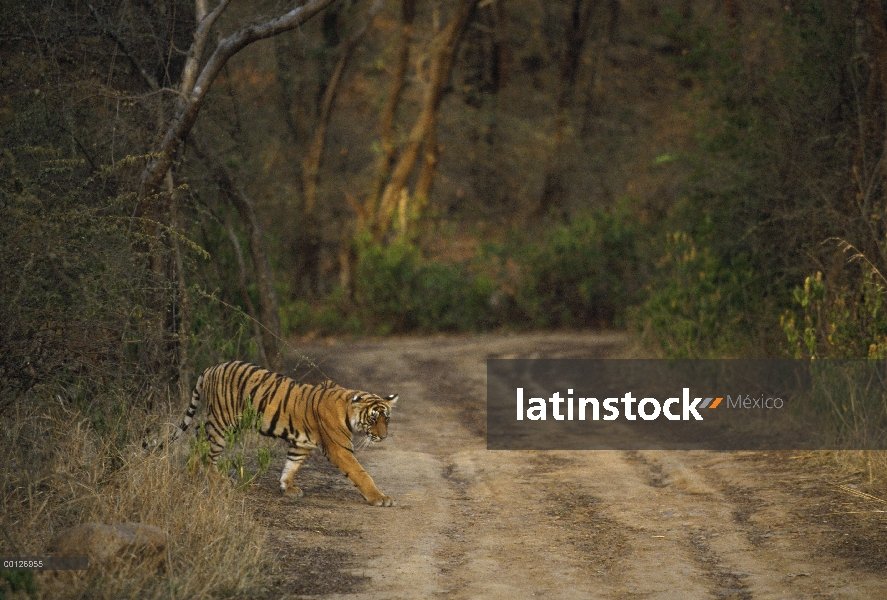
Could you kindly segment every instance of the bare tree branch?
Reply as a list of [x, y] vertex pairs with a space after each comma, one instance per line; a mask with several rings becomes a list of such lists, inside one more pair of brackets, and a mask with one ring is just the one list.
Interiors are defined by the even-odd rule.
[[564, 161], [567, 154], [564, 149], [569, 130], [568, 111], [572, 105], [581, 58], [588, 36], [593, 14], [601, 0], [572, 0], [570, 15], [566, 33], [566, 42], [560, 68], [561, 87], [558, 94], [556, 105], [555, 124], [550, 152], [548, 157], [542, 193], [534, 214], [538, 217], [544, 216], [553, 208], [560, 210], [565, 190], [565, 184], [563, 179]]
[[195, 0], [196, 10], [197, 27], [194, 36], [194, 41], [187, 55], [180, 88], [182, 95], [178, 104], [180, 109], [192, 92], [198, 73], [199, 62], [203, 54], [209, 32], [216, 21], [229, 4], [231, 0], [221, 0], [212, 13], [206, 14], [206, 0]]
[[[257, 41], [269, 38], [302, 25], [331, 4], [335, 0], [311, 0], [305, 4], [265, 22], [247, 26], [220, 40], [215, 49], [197, 76], [192, 87], [188, 82], [189, 75], [183, 78], [183, 95], [187, 98], [182, 100], [155, 153], [156, 158], [148, 165], [143, 173], [139, 188], [140, 197], [144, 198], [154, 193], [172, 164], [176, 149], [192, 129], [210, 87], [228, 60], [245, 47]], [[195, 33], [195, 41], [189, 53], [188, 62], [194, 65], [195, 74], [200, 60], [199, 50], [204, 47], [213, 24], [231, 0], [221, 0], [214, 10], [202, 19]]]

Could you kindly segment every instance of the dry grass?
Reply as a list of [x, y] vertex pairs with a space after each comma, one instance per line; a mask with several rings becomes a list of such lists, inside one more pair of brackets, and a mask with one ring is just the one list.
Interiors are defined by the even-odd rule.
[[823, 451], [811, 452], [810, 455], [818, 462], [835, 466], [842, 473], [864, 477], [869, 484], [887, 484], [887, 451], [879, 450], [839, 450], [835, 451]]
[[[135, 564], [93, 565], [84, 572], [42, 572], [36, 579], [43, 598], [207, 598], [260, 596], [275, 562], [263, 545], [263, 535], [243, 494], [226, 480], [207, 476], [204, 471], [190, 477], [184, 467], [188, 446], [180, 443], [167, 450], [146, 454], [136, 442], [121, 445], [107, 440], [137, 439], [147, 417], [132, 410], [100, 437], [85, 411], [49, 397], [23, 400], [6, 409], [0, 440], [0, 456], [6, 457], [2, 477], [0, 556], [43, 556], [50, 540], [59, 531], [74, 524], [92, 521], [107, 523], [136, 522], [158, 526], [169, 533], [168, 568], [159, 571]], [[115, 399], [104, 399], [109, 407]]]

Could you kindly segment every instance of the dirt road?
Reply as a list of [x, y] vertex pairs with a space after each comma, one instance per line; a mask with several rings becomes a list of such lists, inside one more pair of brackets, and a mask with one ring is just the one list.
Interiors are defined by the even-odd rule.
[[840, 494], [829, 489], [821, 476], [791, 453], [639, 452], [607, 451], [566, 452], [488, 451], [485, 446], [485, 359], [489, 357], [605, 357], [625, 354], [620, 334], [550, 334], [410, 339], [303, 346], [299, 349], [316, 360], [320, 372], [350, 387], [400, 395], [387, 440], [356, 453], [381, 490], [398, 500], [397, 508], [368, 507], [351, 484], [321, 457], [313, 455], [296, 478], [306, 497], [293, 501], [276, 493], [281, 457], [251, 493], [285, 567], [272, 596], [288, 598], [676, 598], [887, 598], [886, 518], [876, 512], [867, 525], [831, 513], [847, 511]]

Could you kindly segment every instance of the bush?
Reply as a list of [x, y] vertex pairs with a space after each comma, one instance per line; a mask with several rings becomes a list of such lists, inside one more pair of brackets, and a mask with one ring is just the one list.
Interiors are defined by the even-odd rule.
[[[141, 406], [147, 407], [164, 394], [175, 364], [175, 353], [168, 350], [176, 345], [179, 335], [169, 325], [179, 318], [175, 287], [163, 268], [150, 268], [149, 253], [157, 260], [152, 264], [161, 265], [170, 258], [166, 251], [171, 232], [155, 223], [133, 217], [134, 195], [114, 194], [118, 173], [140, 160], [128, 157], [115, 166], [90, 173], [79, 159], [67, 158], [61, 149], [46, 147], [18, 147], [6, 150], [0, 165], [0, 253], [4, 258], [4, 277], [0, 278], [0, 322], [5, 323], [0, 338], [0, 413], [17, 396], [35, 387], [51, 390], [66, 399], [89, 396], [110, 385], [138, 390]], [[156, 224], [157, 237], [146, 234]]]
[[847, 82], [848, 69], [855, 69], [851, 12], [827, 0], [819, 0], [785, 10], [785, 15], [749, 17], [730, 24], [700, 13], [689, 19], [670, 13], [666, 32], [681, 50], [674, 58], [685, 82], [695, 90], [696, 101], [688, 104], [697, 144], [682, 153], [693, 173], [684, 183], [680, 201], [669, 207], [659, 226], [665, 231], [686, 233], [686, 239], [669, 238], [658, 254], [657, 272], [649, 283], [649, 297], [638, 312], [643, 327], [671, 356], [705, 356], [777, 353], [782, 346], [778, 316], [792, 304], [791, 285], [829, 258], [821, 242], [832, 235], [863, 242], [870, 234], [873, 216], [856, 214], [846, 188], [846, 175], [852, 162], [858, 99]]
[[648, 296], [634, 313], [635, 320], [646, 336], [660, 347], [668, 358], [697, 358], [739, 355], [743, 341], [748, 340], [750, 328], [749, 319], [753, 318], [756, 309], [745, 290], [753, 279], [753, 272], [749, 267], [739, 264], [727, 268], [707, 246], [699, 249], [691, 236], [683, 232], [667, 234], [663, 250], [648, 288]]
[[317, 329], [329, 332], [388, 334], [394, 332], [476, 331], [504, 325], [544, 327], [622, 325], [626, 307], [639, 298], [638, 228], [633, 223], [627, 200], [623, 200], [613, 211], [590, 211], [562, 224], [548, 226], [539, 233], [515, 232], [507, 242], [479, 244], [472, 258], [458, 263], [425, 257], [417, 244], [401, 239], [385, 245], [362, 239], [357, 246], [351, 298], [340, 288], [335, 289], [319, 307], [300, 300], [283, 305], [284, 330], [302, 332]]
[[416, 330], [426, 332], [476, 330], [488, 327], [496, 322], [496, 316], [489, 302], [495, 287], [491, 278], [475, 273], [469, 264], [455, 265], [423, 258], [418, 247], [410, 242], [397, 241], [389, 245], [365, 243], [359, 248], [354, 280], [354, 308], [360, 321], [379, 334]]
[[[854, 283], [825, 282], [821, 271], [805, 278], [804, 284], [794, 289], [795, 308], [784, 312], [781, 322], [790, 355], [800, 359], [827, 359], [813, 361], [814, 385], [810, 404], [812, 408], [830, 419], [837, 443], [857, 447], [882, 447], [887, 417], [884, 376], [882, 359], [887, 358], [887, 320], [884, 281], [870, 265]], [[871, 452], [861, 454], [851, 453], [853, 463], [865, 462], [871, 475], [872, 469]], [[851, 361], [829, 359], [867, 359]], [[883, 471], [883, 458], [879, 468]]]
[[797, 306], [792, 310], [786, 310], [781, 319], [781, 324], [788, 343], [788, 352], [796, 358], [863, 358], [880, 359], [887, 358], [887, 293], [883, 282], [875, 272], [870, 271], [863, 274], [855, 286], [835, 284], [827, 285], [820, 271], [806, 278], [803, 286], [795, 287], [793, 295]]
[[604, 326], [624, 324], [625, 308], [636, 300], [640, 289], [639, 282], [638, 245], [641, 234], [630, 213], [628, 199], [624, 199], [611, 211], [590, 211], [573, 217], [565, 224], [554, 225], [538, 232], [521, 232], [501, 248], [492, 250], [504, 264], [511, 263], [515, 266], [510, 274], [504, 269], [504, 287], [513, 289], [513, 301], [517, 319], [538, 327]]

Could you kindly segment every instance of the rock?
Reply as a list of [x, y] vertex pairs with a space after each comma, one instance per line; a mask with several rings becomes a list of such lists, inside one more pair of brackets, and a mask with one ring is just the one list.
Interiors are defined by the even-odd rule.
[[126, 560], [158, 567], [165, 565], [168, 540], [168, 533], [155, 526], [137, 523], [104, 524], [100, 523], [84, 523], [63, 531], [54, 538], [47, 550], [49, 554], [59, 556], [88, 556], [91, 563], [105, 563], [115, 560]]

